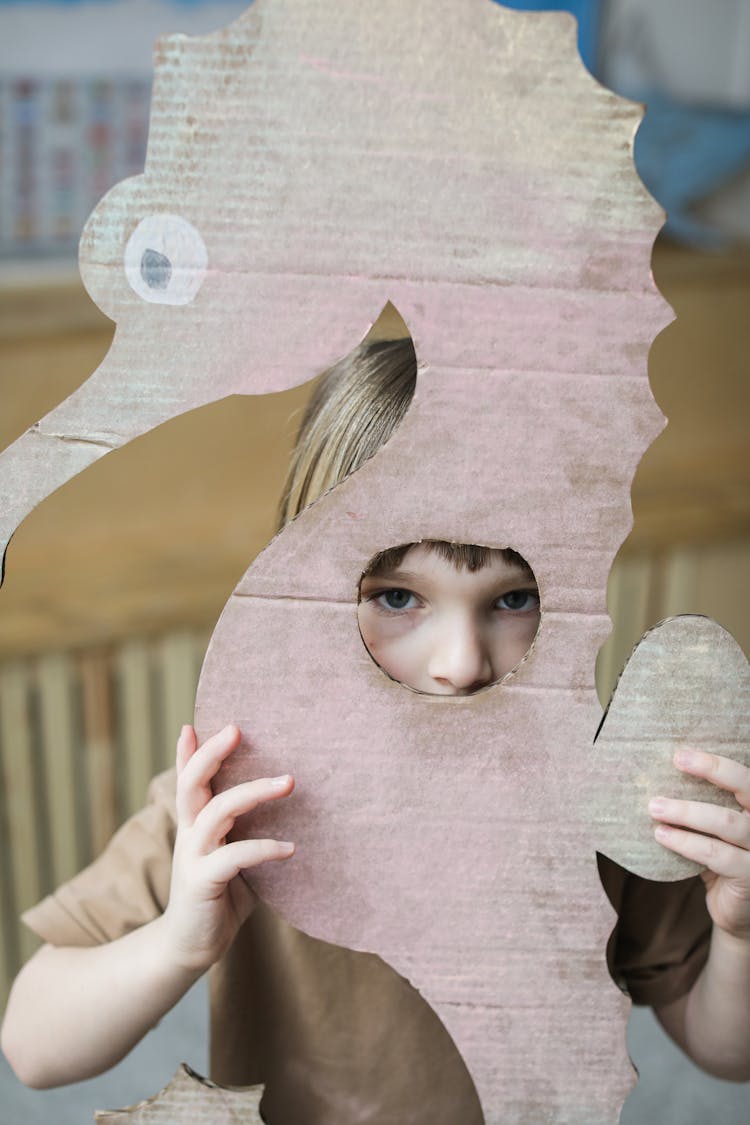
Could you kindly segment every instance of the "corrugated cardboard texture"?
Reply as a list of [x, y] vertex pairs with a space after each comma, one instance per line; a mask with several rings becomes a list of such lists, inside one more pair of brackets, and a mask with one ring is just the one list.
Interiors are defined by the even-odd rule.
[[165, 1089], [153, 1098], [138, 1105], [121, 1110], [96, 1112], [94, 1120], [105, 1125], [116, 1125], [121, 1122], [131, 1125], [213, 1125], [262, 1125], [259, 1107], [262, 1087], [238, 1091], [218, 1086], [200, 1077], [183, 1064]]
[[[177, 35], [159, 41], [146, 172], [113, 188], [93, 213], [81, 241], [83, 281], [97, 304], [118, 323], [111, 350], [85, 385], [0, 455], [0, 551], [20, 521], [43, 498], [104, 454], [177, 414], [233, 393], [263, 393], [304, 382], [353, 347], [391, 298], [419, 340], [422, 361], [456, 367], [605, 375], [641, 372], [647, 345], [665, 318], [648, 280], [649, 249], [661, 215], [632, 172], [631, 140], [640, 112], [597, 85], [580, 64], [570, 15], [508, 12], [488, 0], [382, 0], [376, 6], [349, 0], [258, 0], [229, 28], [195, 40]], [[606, 409], [618, 411], [617, 392]]]
[[[599, 850], [640, 876], [656, 880], [682, 879], [701, 870], [695, 863], [664, 849], [655, 840], [647, 806], [650, 797], [664, 794], [676, 799], [705, 801], [739, 810], [733, 794], [675, 770], [672, 761], [675, 748], [693, 748], [739, 760], [750, 767], [750, 669], [742, 649], [720, 625], [699, 615], [669, 619], [648, 632], [636, 648], [621, 675], [596, 742], [592, 805], [602, 826], [597, 835]], [[616, 788], [596, 788], [605, 774], [616, 781]]]

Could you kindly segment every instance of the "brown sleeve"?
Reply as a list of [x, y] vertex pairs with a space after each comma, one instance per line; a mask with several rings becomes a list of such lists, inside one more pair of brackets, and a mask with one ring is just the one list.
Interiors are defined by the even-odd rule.
[[705, 901], [705, 887], [699, 876], [671, 883], [654, 882], [631, 874], [604, 856], [599, 856], [599, 865], [603, 886], [618, 915], [618, 922], [608, 944], [607, 955], [609, 970], [616, 983], [631, 995], [634, 1004], [656, 1006], [672, 1002], [689, 991], [704, 965], [708, 954], [712, 925]]
[[46, 942], [55, 945], [83, 946], [101, 944], [115, 939], [157, 917], [164, 909], [168, 900], [172, 853], [175, 834], [175, 781], [174, 770], [156, 777], [149, 788], [147, 805], [122, 825], [100, 857], [72, 879], [22, 915], [22, 922]]

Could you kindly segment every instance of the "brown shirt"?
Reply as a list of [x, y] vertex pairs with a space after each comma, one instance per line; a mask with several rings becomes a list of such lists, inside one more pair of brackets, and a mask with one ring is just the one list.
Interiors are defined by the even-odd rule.
[[[395, 1120], [401, 1125], [479, 1125], [483, 1120], [471, 1079], [441, 1021], [408, 983], [377, 957], [342, 949], [302, 935], [261, 904], [242, 928], [230, 952], [211, 971], [211, 1078], [225, 1085], [267, 1084], [262, 1111], [272, 1125], [358, 1125]], [[24, 922], [45, 941], [57, 945], [92, 945], [110, 941], [155, 918], [167, 904], [175, 828], [174, 773], [157, 776], [150, 788], [148, 805], [122, 826], [100, 858], [24, 915]], [[602, 881], [620, 919], [607, 949], [611, 975], [640, 1004], [665, 1004], [688, 991], [706, 959], [711, 926], [702, 881], [697, 878], [670, 884], [651, 883], [628, 874], [610, 861], [600, 857]]]

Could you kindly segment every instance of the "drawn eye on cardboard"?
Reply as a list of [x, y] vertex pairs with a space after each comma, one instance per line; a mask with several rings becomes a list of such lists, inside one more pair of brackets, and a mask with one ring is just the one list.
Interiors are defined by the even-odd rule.
[[176, 306], [188, 304], [197, 296], [206, 274], [208, 259], [206, 247], [198, 230], [190, 223], [178, 215], [168, 214], [155, 214], [142, 219], [129, 238], [125, 248], [124, 263], [125, 274], [133, 291], [145, 301]]

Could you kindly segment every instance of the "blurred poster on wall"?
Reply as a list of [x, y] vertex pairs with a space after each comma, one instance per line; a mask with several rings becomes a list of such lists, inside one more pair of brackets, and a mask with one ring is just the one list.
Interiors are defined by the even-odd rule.
[[3, 257], [25, 255], [44, 256], [74, 253], [82, 227], [95, 202], [116, 182], [143, 169], [147, 133], [150, 83], [147, 78], [64, 77], [58, 78], [19, 77], [0, 80], [0, 244]]
[[97, 201], [114, 183], [142, 171], [147, 142], [153, 43], [160, 34], [175, 32], [198, 34], [226, 25], [248, 6], [246, 0], [15, 0], [0, 0], [0, 261], [74, 259], [82, 226]]

